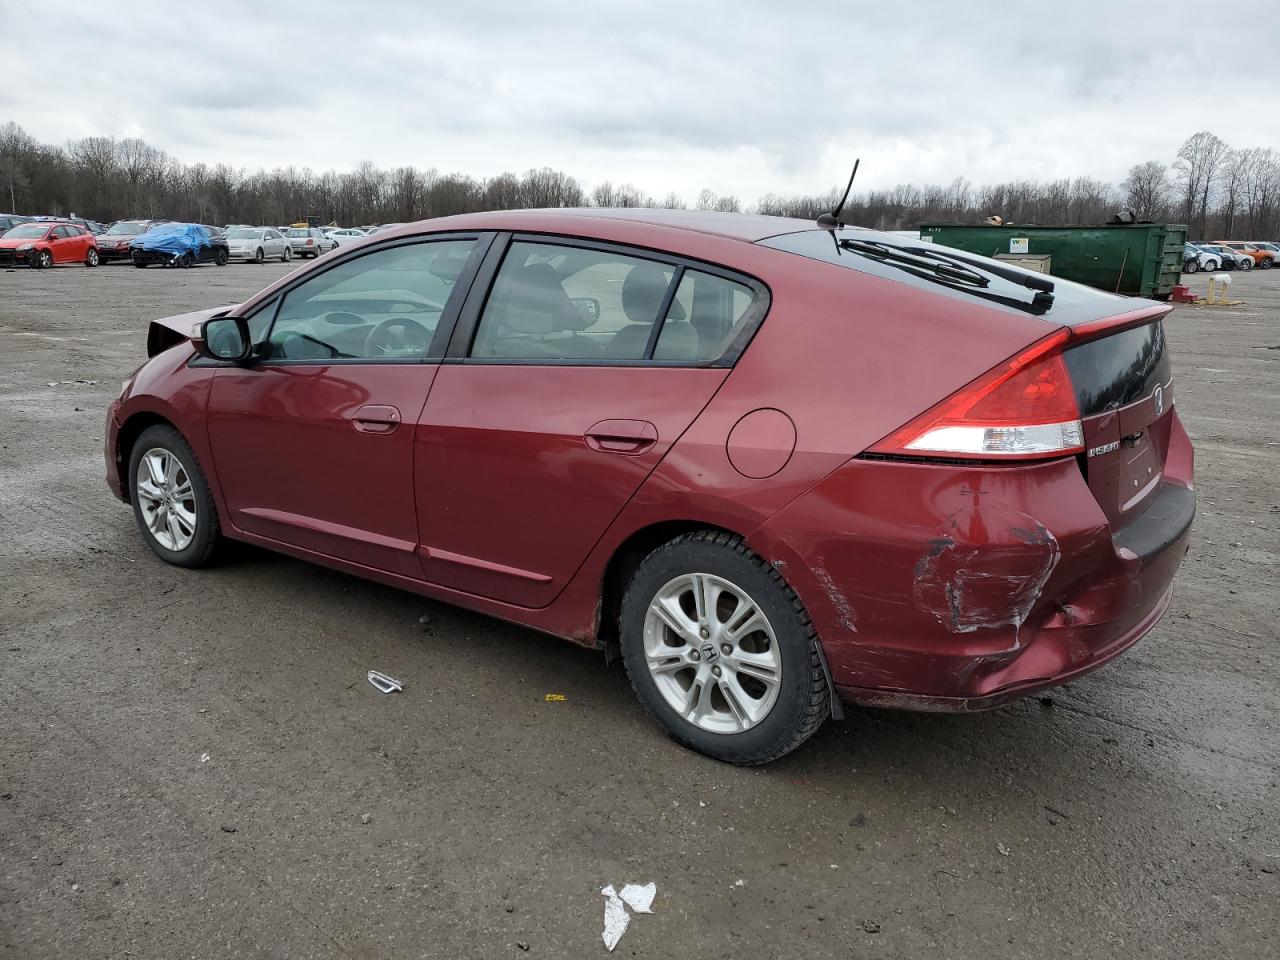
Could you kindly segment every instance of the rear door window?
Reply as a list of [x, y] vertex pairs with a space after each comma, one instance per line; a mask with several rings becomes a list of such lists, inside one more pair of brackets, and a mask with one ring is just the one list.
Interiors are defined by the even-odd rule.
[[508, 250], [481, 317], [471, 356], [520, 360], [642, 360], [648, 353], [651, 336], [678, 270], [676, 266], [604, 250], [517, 241]]

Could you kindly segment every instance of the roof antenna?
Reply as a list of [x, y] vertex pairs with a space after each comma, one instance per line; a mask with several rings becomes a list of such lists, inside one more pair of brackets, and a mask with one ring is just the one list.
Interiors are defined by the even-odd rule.
[[859, 157], [855, 163], [845, 191], [833, 212], [821, 214], [817, 219], [817, 225], [829, 229], [836, 229], [846, 225], [839, 219], [847, 201], [860, 163]]

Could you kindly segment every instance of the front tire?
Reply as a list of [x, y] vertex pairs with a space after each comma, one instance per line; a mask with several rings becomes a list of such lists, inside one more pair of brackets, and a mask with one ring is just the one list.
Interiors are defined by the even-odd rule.
[[215, 256], [214, 262], [217, 267], [223, 267], [227, 264], [229, 256], [227, 251], [219, 249]]
[[1184, 263], [1183, 273], [1193, 274], [1197, 272], [1199, 268], [1197, 262], [1194, 260], [1189, 260]]
[[46, 269], [53, 267], [53, 260], [51, 251], [44, 249], [34, 251], [29, 255], [32, 266], [36, 269]]
[[1273, 260], [1270, 258], [1263, 258], [1259, 264], [1259, 267], [1264, 270], [1268, 270], [1272, 268], [1273, 264]]
[[194, 452], [177, 430], [167, 425], [156, 425], [143, 431], [134, 443], [129, 460], [129, 489], [136, 522], [148, 546], [162, 559], [171, 564], [192, 568], [205, 566], [210, 562], [221, 539], [218, 515], [206, 479]]
[[640, 563], [624, 596], [620, 621], [621, 648], [627, 673], [640, 701], [676, 741], [718, 760], [741, 765], [762, 764], [795, 750], [819, 728], [830, 713], [830, 696], [815, 631], [800, 600], [778, 571], [730, 533], [703, 531], [679, 537], [652, 552]]
[[1249, 271], [1253, 268], [1254, 264], [1253, 259], [1248, 259], [1240, 261], [1240, 269], [1244, 271]]
[[265, 259], [264, 249], [258, 248], [255, 253], [254, 260], [255, 263], [260, 265], [264, 263]]

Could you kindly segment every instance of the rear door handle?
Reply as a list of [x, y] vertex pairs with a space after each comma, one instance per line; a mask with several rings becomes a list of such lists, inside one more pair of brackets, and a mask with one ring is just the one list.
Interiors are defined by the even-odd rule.
[[367, 405], [358, 409], [352, 416], [353, 427], [358, 431], [367, 433], [384, 434], [390, 433], [398, 427], [401, 421], [401, 413], [396, 407], [387, 405]]
[[629, 455], [643, 454], [657, 442], [658, 434], [656, 426], [648, 421], [628, 420], [605, 420], [595, 424], [585, 433], [585, 441], [590, 448], [599, 452]]

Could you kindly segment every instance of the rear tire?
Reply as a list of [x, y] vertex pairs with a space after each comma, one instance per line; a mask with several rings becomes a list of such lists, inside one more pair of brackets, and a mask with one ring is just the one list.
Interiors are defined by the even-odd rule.
[[290, 262], [292, 257], [292, 252], [290, 247], [286, 247], [281, 257], [281, 262], [286, 263]]
[[[646, 709], [678, 742], [716, 759], [740, 765], [762, 764], [791, 752], [811, 736], [830, 715], [830, 695], [815, 630], [799, 598], [777, 570], [730, 533], [703, 531], [681, 536], [654, 550], [639, 565], [625, 593], [619, 625], [624, 665], [637, 696]], [[684, 708], [672, 702], [687, 698]]]
[[[210, 563], [221, 540], [217, 511], [205, 477], [193, 450], [178, 431], [169, 425], [156, 425], [143, 431], [134, 443], [129, 456], [128, 484], [136, 522], [145, 542], [162, 559], [171, 564], [191, 568], [206, 566]], [[138, 485], [141, 471], [144, 485]]]
[[93, 268], [98, 266], [100, 262], [99, 254], [96, 249], [91, 248], [86, 255], [85, 266], [89, 268]]

